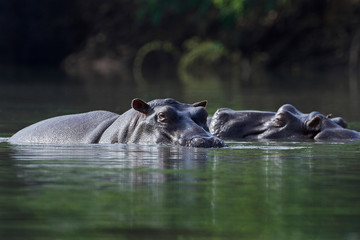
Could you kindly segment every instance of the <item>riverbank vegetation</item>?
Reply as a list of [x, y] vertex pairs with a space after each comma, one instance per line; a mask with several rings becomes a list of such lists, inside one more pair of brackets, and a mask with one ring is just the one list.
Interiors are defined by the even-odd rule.
[[[216, 67], [225, 71], [238, 72], [247, 79], [257, 69], [298, 71], [302, 69], [324, 69], [348, 66], [350, 53], [357, 49], [359, 44], [355, 42], [360, 30], [360, 1], [356, 0], [337, 1], [333, 0], [188, 0], [177, 1], [157, 0], [121, 0], [115, 1], [105, 0], [65, 0], [61, 1], [49, 0], [19, 0], [1, 3], [0, 36], [1, 64], [34, 65], [61, 65], [70, 75], [86, 77], [95, 76], [116, 76], [123, 79], [131, 79], [135, 76], [141, 76], [144, 68], [154, 69], [163, 66], [174, 65], [176, 70], [180, 73], [189, 68]], [[357, 61], [356, 54], [352, 54], [352, 61]]]

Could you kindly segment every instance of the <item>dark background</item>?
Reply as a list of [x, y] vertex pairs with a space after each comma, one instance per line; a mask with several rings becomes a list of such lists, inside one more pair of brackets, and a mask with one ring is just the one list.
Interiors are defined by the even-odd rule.
[[[241, 60], [255, 65], [260, 61], [263, 68], [273, 71], [280, 69], [290, 71], [297, 69], [323, 69], [337, 67], [346, 67], [349, 63], [351, 45], [360, 29], [360, 0], [345, 0], [341, 1], [331, 0], [239, 0], [186, 0], [178, 1], [156, 0], [151, 1], [141, 0], [91, 0], [13, 0], [0, 2], [0, 61], [1, 65], [32, 66], [60, 66], [68, 72], [77, 75], [84, 66], [80, 63], [85, 63], [87, 69], [97, 71], [95, 62], [100, 60], [104, 66], [114, 65], [117, 71], [131, 67], [137, 52], [141, 46], [152, 41], [168, 41], [183, 53], [185, 41], [196, 37], [202, 41], [211, 40], [222, 44], [230, 53], [228, 58], [235, 64], [241, 61], [235, 56], [241, 56]], [[155, 61], [150, 61], [149, 65], [168, 62], [167, 56], [153, 55]], [[111, 67], [105, 73], [112, 72]]]

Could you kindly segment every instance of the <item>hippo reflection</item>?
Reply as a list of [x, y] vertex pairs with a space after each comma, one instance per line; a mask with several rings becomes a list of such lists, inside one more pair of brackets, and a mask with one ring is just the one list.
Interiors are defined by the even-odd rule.
[[213, 135], [226, 140], [253, 139], [271, 139], [294, 140], [303, 140], [307, 139], [322, 140], [355, 140], [360, 139], [360, 133], [352, 130], [346, 129], [347, 123], [341, 118], [331, 118], [331, 116], [326, 116], [318, 112], [312, 112], [309, 114], [302, 113], [293, 106], [289, 104], [284, 104], [277, 112], [255, 111], [236, 111], [226, 108], [218, 109], [209, 121], [209, 127], [210, 131]]
[[29, 126], [21, 130], [12, 136], [9, 140], [10, 143], [42, 143], [63, 144], [86, 143], [125, 143], [148, 144], [162, 144], [177, 145], [193, 147], [224, 147], [223, 140], [213, 136], [209, 133], [206, 121], [208, 115], [205, 109], [208, 101], [203, 101], [192, 104], [181, 103], [173, 99], [158, 99], [147, 103], [140, 99], [134, 99], [131, 105], [133, 107], [122, 115], [106, 111], [94, 111], [86, 113], [61, 116], [47, 119]]

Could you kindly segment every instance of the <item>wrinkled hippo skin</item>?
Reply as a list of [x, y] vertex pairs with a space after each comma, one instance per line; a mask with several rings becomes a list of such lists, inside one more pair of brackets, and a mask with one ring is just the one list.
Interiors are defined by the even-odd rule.
[[284, 104], [277, 112], [255, 111], [236, 111], [226, 108], [218, 109], [212, 118], [208, 120], [209, 129], [211, 134], [225, 140], [256, 139], [301, 140], [311, 139], [319, 141], [337, 141], [360, 140], [360, 133], [352, 130], [346, 129], [347, 125], [345, 121], [340, 117], [334, 118], [330, 116], [326, 116], [318, 112], [312, 112], [309, 114], [302, 113], [293, 106], [289, 104]]
[[132, 108], [121, 115], [106, 111], [94, 111], [85, 113], [68, 115], [56, 117], [44, 120], [29, 126], [21, 130], [15, 134], [9, 139], [9, 143], [20, 144], [32, 143], [53, 144], [101, 143], [117, 143], [156, 144], [177, 145], [193, 147], [223, 147], [224, 144], [222, 140], [210, 134], [207, 125], [207, 112], [205, 109], [207, 101], [203, 101], [192, 104], [181, 103], [173, 99], [158, 99], [147, 103], [140, 99], [134, 99], [131, 104]]

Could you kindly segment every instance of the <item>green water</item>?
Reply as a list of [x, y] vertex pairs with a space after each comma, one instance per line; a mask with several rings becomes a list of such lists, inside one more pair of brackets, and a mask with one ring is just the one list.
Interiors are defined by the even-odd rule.
[[162, 81], [147, 85], [119, 82], [71, 84], [67, 82], [51, 84], [26, 82], [16, 84], [8, 82], [0, 84], [0, 240], [35, 239], [245, 239], [339, 239], [360, 240], [360, 142], [336, 143], [292, 142], [228, 142], [229, 147], [222, 149], [201, 149], [180, 147], [127, 145], [9, 145], [5, 139], [23, 127], [47, 117], [70, 113], [99, 109], [111, 110], [120, 113], [129, 108], [131, 99], [138, 96], [147, 100], [164, 97], [172, 97], [185, 102], [193, 102], [205, 99], [209, 100], [208, 112], [213, 113], [218, 107], [231, 107], [237, 109], [254, 109], [274, 111], [284, 103], [291, 103], [304, 112], [315, 110], [344, 117], [356, 129], [360, 131], [358, 105], [340, 81], [337, 85], [325, 85], [319, 90], [317, 83], [301, 82], [285, 86], [280, 80], [275, 84], [238, 85], [232, 81], [214, 80], [200, 89], [201, 84], [190, 85], [176, 81], [172, 83]]
[[179, 147], [126, 145], [28, 146], [11, 146], [3, 142], [0, 146], [0, 235], [2, 239], [189, 239], [360, 239], [360, 163], [360, 143], [332, 144], [325, 143], [243, 142], [231, 143], [227, 149], [198, 149]]

